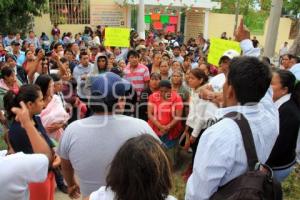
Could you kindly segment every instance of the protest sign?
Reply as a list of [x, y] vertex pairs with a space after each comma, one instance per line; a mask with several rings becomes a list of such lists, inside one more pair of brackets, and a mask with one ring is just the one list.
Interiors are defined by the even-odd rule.
[[129, 47], [130, 45], [130, 29], [126, 28], [116, 28], [108, 27], [106, 28], [105, 29], [105, 46], [116, 47]]
[[208, 57], [208, 63], [218, 66], [219, 60], [223, 55], [226, 51], [230, 50], [234, 50], [238, 52], [239, 54], [241, 51], [240, 45], [239, 43], [235, 41], [225, 40], [217, 38], [214, 38], [210, 40], [210, 45]]

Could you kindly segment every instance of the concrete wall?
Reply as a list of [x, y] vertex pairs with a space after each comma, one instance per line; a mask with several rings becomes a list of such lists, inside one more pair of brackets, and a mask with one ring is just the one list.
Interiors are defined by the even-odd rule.
[[[233, 33], [235, 17], [234, 15], [227, 14], [209, 13], [208, 26], [208, 38], [220, 37], [223, 32], [227, 32], [227, 36], [234, 38]], [[281, 47], [285, 41], [289, 41], [288, 42], [290, 46], [292, 44], [292, 40], [289, 40], [289, 34], [292, 21], [287, 18], [281, 18], [280, 21], [279, 31], [276, 46], [276, 53], [278, 53]], [[34, 24], [34, 30], [37, 35], [41, 35], [41, 32], [46, 32], [49, 36], [53, 26], [50, 21], [50, 14], [45, 14], [41, 17], [36, 17]], [[70, 31], [74, 34], [79, 32], [83, 32], [85, 26], [90, 26], [85, 24], [81, 25], [70, 25], [67, 24], [63, 25], [58, 25], [62, 33]], [[265, 39], [267, 31], [268, 24], [268, 20], [266, 20], [264, 35], [256, 35], [256, 36], [260, 43], [260, 46], [265, 46]], [[203, 28], [199, 28], [199, 32], [203, 32]], [[242, 16], [239, 16], [240, 20]], [[255, 35], [251, 35], [252, 38]]]
[[[34, 29], [33, 29], [37, 36], [40, 36], [42, 32], [44, 32], [49, 36], [51, 36], [51, 31], [53, 27], [53, 23], [52, 25], [50, 19], [50, 14], [45, 14], [41, 16], [43, 17], [36, 17], [34, 21]], [[83, 32], [85, 26], [91, 26], [88, 24], [82, 24], [78, 25], [70, 24], [62, 24], [64, 25], [59, 25], [59, 29], [61, 30], [61, 34], [63, 34], [65, 32], [71, 32], [75, 35], [76, 33]]]
[[[208, 34], [209, 38], [220, 37], [223, 32], [227, 32], [227, 36], [230, 37], [234, 38], [233, 35], [234, 26], [235, 20], [235, 15], [225, 14], [214, 13], [210, 13], [209, 16]], [[280, 23], [278, 35], [276, 43], [276, 48], [275, 50], [277, 54], [285, 41], [288, 41], [289, 45], [291, 45], [293, 40], [289, 40], [289, 34], [292, 21], [288, 18], [280, 18]], [[267, 31], [268, 25], [268, 20], [266, 20], [264, 32], [264, 35], [251, 35], [251, 37], [256, 36], [259, 42], [261, 47], [265, 46], [265, 39]], [[242, 16], [239, 16], [240, 20]]]

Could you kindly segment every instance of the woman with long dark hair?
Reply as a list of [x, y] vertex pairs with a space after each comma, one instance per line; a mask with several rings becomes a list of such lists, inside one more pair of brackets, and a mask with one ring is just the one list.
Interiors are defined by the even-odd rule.
[[[128, 140], [118, 151], [111, 164], [109, 172], [106, 178], [107, 185], [92, 193], [89, 198], [91, 200], [177, 200], [168, 194], [172, 186], [171, 176], [172, 176], [170, 163], [166, 154], [158, 141], [150, 135], [142, 135]], [[122, 170], [120, 170], [120, 166], [122, 166]]]
[[56, 95], [54, 95], [54, 83], [50, 75], [45, 74], [39, 76], [36, 81], [36, 84], [40, 87], [43, 94], [43, 98], [45, 106], [40, 115], [44, 126], [49, 136], [57, 142], [59, 141], [61, 136], [63, 132], [63, 128], [67, 122], [69, 118], [68, 114], [65, 110], [62, 103], [61, 102], [61, 98]]
[[[25, 129], [22, 127], [21, 123], [15, 120], [15, 114], [10, 110], [14, 107], [20, 107], [20, 102], [23, 101], [29, 111], [31, 121], [34, 125], [37, 130], [38, 130], [49, 146], [49, 148], [53, 148], [54, 146], [52, 142], [46, 133], [46, 131], [43, 126], [41, 120], [39, 116], [37, 116], [42, 110], [44, 106], [43, 95], [41, 90], [39, 86], [35, 85], [25, 85], [21, 87], [17, 95], [14, 92], [10, 91], [4, 96], [4, 106], [6, 110], [8, 120], [12, 121], [9, 127], [8, 136], [9, 142], [15, 153], [16, 152], [21, 152], [25, 153], [30, 154], [34, 153], [33, 149]], [[41, 199], [50, 200], [54, 199], [55, 184], [54, 179], [54, 175], [52, 171], [49, 171], [46, 181], [42, 183], [33, 183], [29, 185], [30, 195], [30, 200]]]
[[198, 143], [202, 134], [208, 126], [207, 123], [210, 119], [214, 119], [214, 114], [216, 113], [217, 107], [213, 103], [199, 98], [199, 94], [202, 86], [206, 84], [208, 80], [207, 75], [203, 71], [197, 68], [191, 70], [189, 77], [189, 85], [191, 89], [191, 94], [189, 102], [189, 112], [187, 117], [185, 130], [184, 135], [186, 136], [185, 147], [187, 149], [192, 148], [193, 152], [192, 160], [192, 164], [189, 166], [184, 174], [184, 178], [186, 181], [191, 174]]
[[275, 144], [269, 157], [266, 163], [273, 169], [274, 176], [278, 181], [282, 182], [291, 172], [296, 161], [296, 144], [300, 126], [300, 103], [299, 99], [300, 91], [300, 83], [296, 83], [296, 79], [294, 75], [289, 71], [285, 70], [279, 70], [274, 72], [271, 84], [273, 89], [273, 100], [279, 111], [279, 134]]

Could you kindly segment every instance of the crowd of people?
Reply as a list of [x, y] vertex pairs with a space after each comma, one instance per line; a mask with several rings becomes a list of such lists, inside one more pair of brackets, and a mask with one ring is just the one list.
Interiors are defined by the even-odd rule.
[[[52, 30], [52, 40], [44, 32], [39, 39], [32, 30], [26, 39], [22, 40], [20, 34], [10, 34], [0, 39], [0, 67], [1, 71], [0, 88], [0, 120], [4, 139], [8, 147], [6, 151], [0, 151], [0, 199], [36, 199], [53, 200], [56, 186], [72, 198], [83, 198], [87, 200], [139, 200], [176, 200], [170, 193], [172, 186], [173, 166], [183, 164], [178, 153], [180, 149], [192, 153], [192, 158], [182, 177], [187, 182], [185, 196], [185, 200], [200, 200], [209, 199], [223, 186], [248, 171], [248, 164], [241, 130], [234, 120], [222, 117], [236, 111], [245, 117], [250, 126], [258, 161], [269, 166], [273, 170], [274, 178], [280, 183], [291, 173], [300, 155], [300, 83], [300, 59], [295, 55], [283, 54], [281, 66], [273, 67], [267, 57], [261, 58], [258, 42], [254, 43], [250, 38], [250, 33], [241, 22], [235, 33], [235, 40], [240, 42], [242, 52], [228, 49], [220, 59], [219, 66], [214, 66], [207, 62], [210, 43], [200, 35], [184, 43], [183, 35], [151, 31], [144, 40], [133, 30], [130, 35], [130, 48], [104, 47], [105, 27], [97, 26], [96, 31], [86, 26], [83, 34], [62, 33], [56, 24]], [[222, 33], [222, 38], [226, 39], [226, 33]]]

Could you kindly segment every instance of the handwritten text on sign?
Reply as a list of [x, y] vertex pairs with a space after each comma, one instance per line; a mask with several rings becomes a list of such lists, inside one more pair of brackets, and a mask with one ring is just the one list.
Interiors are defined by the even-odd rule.
[[105, 29], [105, 46], [116, 47], [129, 47], [130, 45], [130, 29], [126, 28], [116, 28], [108, 27], [106, 28]]
[[238, 52], [241, 52], [240, 44], [238, 42], [216, 38], [212, 38], [210, 41], [210, 45], [208, 57], [208, 63], [218, 66], [219, 60], [223, 55], [226, 51], [230, 50], [234, 50]]

